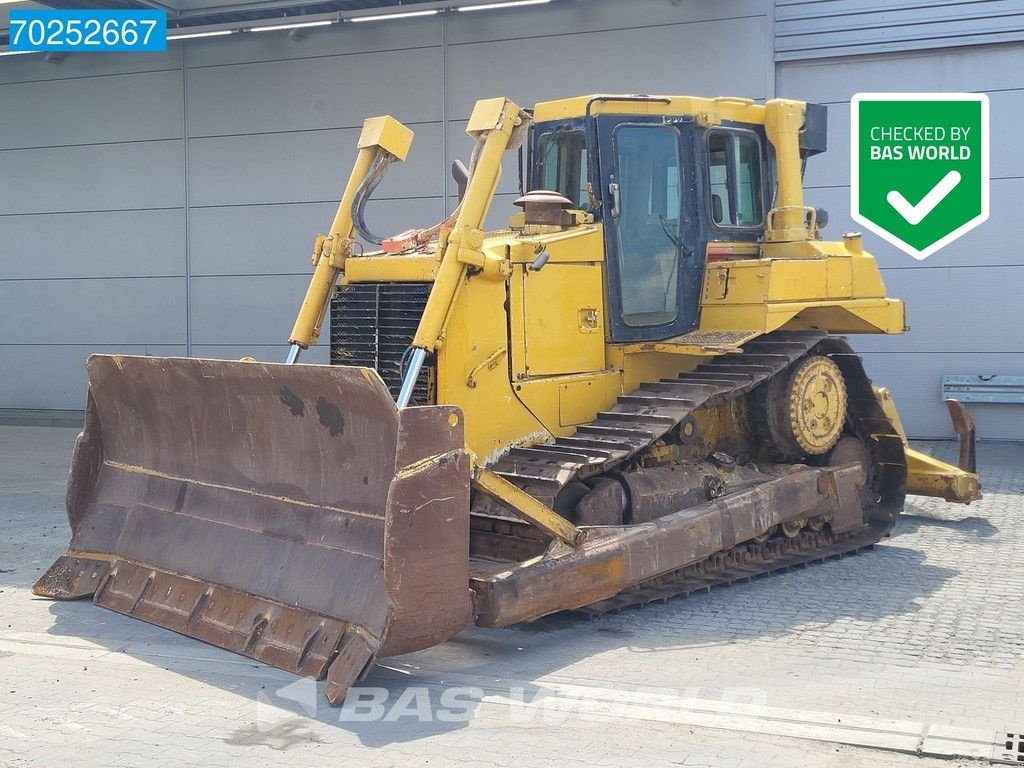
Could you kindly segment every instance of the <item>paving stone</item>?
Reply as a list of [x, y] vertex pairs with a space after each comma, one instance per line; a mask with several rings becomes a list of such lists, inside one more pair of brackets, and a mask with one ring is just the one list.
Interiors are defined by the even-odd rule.
[[[596, 765], [775, 766], [938, 766], [938, 761], [795, 738], [716, 730], [670, 722], [665, 710], [685, 704], [689, 711], [747, 705], [788, 710], [813, 717], [929, 724], [939, 734], [980, 729], [1024, 730], [1024, 573], [1018, 553], [1024, 548], [1024, 446], [983, 443], [979, 448], [986, 498], [965, 508], [913, 497], [893, 536], [867, 553], [702, 595], [592, 620], [560, 615], [501, 631], [472, 629], [438, 648], [385, 661], [361, 685], [383, 688], [389, 704], [421, 685], [435, 698], [452, 685], [481, 689], [463, 722], [342, 722], [318, 692], [310, 706], [276, 696], [294, 677], [85, 603], [53, 603], [32, 598], [30, 585], [63, 549], [68, 537], [61, 499], [74, 431], [52, 428], [0, 427], [0, 654], [0, 765], [91, 768], [221, 765], [327, 766], [358, 760], [361, 766], [530, 764], [563, 768], [568, 759]], [[518, 722], [508, 704], [494, 703], [517, 688], [526, 701], [568, 685], [583, 699], [614, 707], [617, 700], [642, 701], [650, 713], [600, 720], [572, 698], [567, 711], [549, 712], [538, 704], [532, 718]], [[955, 445], [936, 442], [925, 447], [946, 460], [955, 458]]]

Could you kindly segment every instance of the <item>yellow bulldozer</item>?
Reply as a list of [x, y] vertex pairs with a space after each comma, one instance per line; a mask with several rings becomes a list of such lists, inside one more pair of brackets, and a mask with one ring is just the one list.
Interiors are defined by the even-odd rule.
[[[296, 673], [325, 680], [326, 697], [337, 704], [377, 659], [437, 645], [472, 624], [499, 628], [568, 609], [596, 613], [697, 591], [867, 548], [889, 533], [909, 492], [964, 503], [980, 498], [971, 416], [956, 402], [947, 403], [961, 441], [959, 468], [910, 449], [890, 395], [872, 385], [844, 334], [904, 332], [904, 304], [887, 296], [879, 270], [856, 233], [824, 241], [825, 212], [803, 203], [802, 166], [826, 146], [825, 107], [799, 101], [640, 95], [594, 95], [540, 103], [531, 112], [504, 98], [478, 101], [465, 130], [476, 141], [468, 168], [457, 163], [460, 203], [440, 225], [381, 237], [367, 229], [364, 209], [390, 164], [406, 159], [414, 133], [389, 115], [365, 121], [354, 166], [330, 230], [314, 239], [312, 280], [292, 331], [286, 363], [97, 355], [88, 360], [89, 388], [84, 430], [76, 443], [66, 497], [72, 544], [34, 587], [37, 594], [59, 599], [81, 598]], [[524, 184], [507, 229], [484, 231], [506, 151], [519, 149]], [[299, 354], [319, 338], [330, 309], [331, 365], [299, 365]]]

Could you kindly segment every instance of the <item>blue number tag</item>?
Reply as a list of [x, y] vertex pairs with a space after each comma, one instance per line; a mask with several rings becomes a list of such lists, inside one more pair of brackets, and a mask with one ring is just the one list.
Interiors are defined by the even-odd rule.
[[166, 12], [157, 10], [133, 11], [93, 10], [25, 10], [11, 9], [9, 24], [9, 48], [13, 51], [115, 52], [120, 51], [166, 51]]

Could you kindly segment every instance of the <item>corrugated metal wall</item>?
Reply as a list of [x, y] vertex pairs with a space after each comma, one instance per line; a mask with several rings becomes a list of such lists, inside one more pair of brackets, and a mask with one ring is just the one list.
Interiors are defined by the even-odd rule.
[[[1020, 121], [1024, 45], [989, 45], [985, 23], [998, 24], [998, 34], [1017, 34], [1023, 2], [878, 2], [727, 0], [717, 3], [658, 0], [562, 0], [547, 6], [330, 28], [294, 42], [284, 32], [175, 44], [166, 55], [78, 56], [53, 65], [34, 55], [0, 58], [0, 387], [0, 409], [81, 409], [85, 387], [82, 364], [89, 351], [279, 358], [307, 280], [311, 237], [328, 225], [354, 153], [354, 141], [364, 115], [388, 112], [413, 125], [417, 135], [410, 160], [389, 174], [369, 212], [371, 228], [394, 231], [435, 221], [445, 213], [447, 166], [471, 147], [462, 130], [475, 98], [505, 94], [524, 103], [593, 90], [796, 96], [830, 103], [830, 152], [809, 165], [809, 199], [831, 209], [833, 236], [848, 228], [848, 97], [857, 90], [988, 89], [992, 97], [993, 155], [992, 220], [920, 265], [869, 235], [893, 293], [907, 298], [913, 331], [905, 338], [857, 339], [875, 377], [895, 389], [909, 428], [918, 435], [948, 435], [939, 396], [940, 373], [1024, 373], [1023, 329], [1015, 308], [1024, 267], [1012, 244], [1024, 235], [1013, 207], [1023, 190], [1024, 165], [1014, 139]], [[986, 436], [1024, 437], [1024, 408], [980, 405], [975, 410]], [[516, 175], [510, 166], [491, 223], [510, 213]], [[942, 33], [942, 14], [960, 14], [960, 38]], [[970, 47], [914, 53], [919, 45]], [[327, 361], [322, 345], [304, 359]], [[773, 45], [773, 14], [780, 32]]]
[[185, 233], [181, 55], [177, 52], [134, 57], [82, 56], [64, 66], [47, 65], [38, 55], [0, 58], [0, 357], [0, 404], [7, 408], [81, 408], [84, 393], [82, 364], [87, 351], [121, 351], [137, 354], [184, 354], [186, 330], [184, 265]]
[[[764, 62], [771, 59], [764, 0], [727, 0], [715, 4], [648, 2], [642, 15], [618, 0], [560, 0], [550, 6], [356, 25], [339, 25], [294, 42], [283, 32], [174, 44], [166, 55], [80, 55], [52, 65], [36, 55], [0, 58], [0, 409], [81, 409], [85, 397], [84, 360], [90, 351], [280, 359], [308, 278], [311, 238], [329, 224], [351, 164], [360, 124], [365, 116], [391, 112], [417, 131], [411, 157], [390, 173], [367, 212], [371, 228], [394, 232], [442, 219], [449, 161], [467, 156], [472, 144], [462, 130], [476, 98], [507, 94], [521, 103], [591, 91], [679, 91], [768, 95]], [[492, 209], [493, 224], [510, 214], [517, 175], [510, 169], [501, 185], [504, 196]], [[737, 45], [735, 53], [709, 68], [725, 40]], [[303, 359], [327, 362], [323, 343]]]
[[1024, 5], [1017, 0], [776, 0], [775, 51], [777, 61], [804, 60], [808, 59], [1000, 43], [1024, 40]]
[[[1024, 374], [1024, 323], [1019, 303], [1024, 281], [1024, 255], [1014, 244], [1024, 241], [1024, 219], [1016, 211], [1024, 196], [1024, 155], [1020, 150], [1020, 127], [1024, 122], [1024, 43], [986, 44], [995, 39], [1024, 39], [1024, 1], [959, 2], [904, 0], [887, 3], [842, 1], [796, 2], [777, 0], [777, 94], [829, 104], [829, 152], [808, 162], [806, 202], [827, 208], [831, 215], [828, 235], [862, 229], [850, 218], [849, 101], [853, 93], [876, 91], [986, 91], [991, 99], [991, 214], [988, 222], [920, 263], [871, 233], [865, 233], [865, 247], [878, 258], [890, 294], [906, 299], [910, 332], [900, 337], [853, 337], [855, 348], [864, 355], [870, 376], [893, 390], [907, 429], [917, 436], [948, 436], [951, 432], [941, 399], [942, 373]], [[991, 438], [1024, 439], [1024, 405], [971, 405], [982, 435]], [[1002, 38], [989, 37], [996, 28]]]

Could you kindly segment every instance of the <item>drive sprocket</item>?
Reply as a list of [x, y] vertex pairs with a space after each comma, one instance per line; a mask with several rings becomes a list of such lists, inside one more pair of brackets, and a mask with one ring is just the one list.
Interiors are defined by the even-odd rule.
[[820, 455], [827, 453], [840, 438], [846, 419], [847, 393], [843, 375], [838, 365], [828, 357], [821, 355], [811, 355], [800, 360], [784, 373], [768, 382], [765, 394], [766, 402], [764, 430], [775, 450], [783, 456]]

